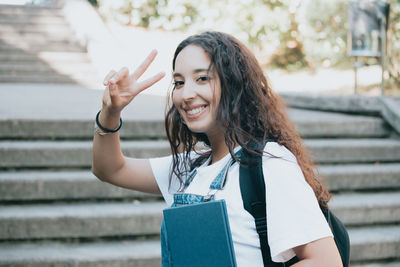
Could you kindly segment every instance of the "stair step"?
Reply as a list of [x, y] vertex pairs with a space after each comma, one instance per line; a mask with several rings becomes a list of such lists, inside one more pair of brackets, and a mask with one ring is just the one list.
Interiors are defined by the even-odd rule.
[[62, 11], [60, 8], [48, 6], [23, 5], [6, 5], [0, 4], [0, 16], [3, 15], [15, 15], [17, 16], [21, 15], [26, 16], [24, 15], [31, 16], [43, 16], [62, 17], [64, 16]]
[[28, 201], [55, 200], [59, 201], [72, 200], [116, 199], [158, 199], [160, 196], [122, 188], [102, 182], [93, 175], [90, 171], [74, 170], [70, 171], [33, 171], [11, 172], [0, 172], [0, 201]]
[[0, 266], [49, 267], [57, 266], [60, 267], [74, 266], [97, 267], [115, 267], [119, 266], [123, 267], [134, 266], [159, 267], [161, 264], [161, 249], [159, 241], [115, 241], [111, 242], [82, 243], [72, 244], [67, 244], [56, 242], [28, 243], [4, 244], [0, 244]]
[[31, 54], [27, 53], [3, 53], [2, 54], [0, 50], [0, 62], [12, 62], [19, 63], [23, 62], [24, 63], [31, 62], [35, 65], [35, 62], [56, 62], [59, 64], [68, 64], [69, 62], [85, 64], [83, 63], [91, 63], [86, 52], [40, 52]]
[[[0, 167], [90, 167], [92, 159], [92, 142], [88, 141], [59, 141], [55, 142], [45, 141], [18, 141], [14, 142], [6, 141], [0, 141], [0, 157], [3, 159], [0, 163]], [[142, 158], [145, 157], [153, 157], [166, 155], [170, 152], [170, 147], [168, 141], [129, 141], [120, 143], [126, 156]]]
[[[15, 138], [43, 139], [56, 138], [87, 139], [93, 139], [93, 120], [53, 120], [21, 119], [17, 120], [11, 119], [0, 119], [0, 139]], [[164, 123], [160, 120], [146, 120], [140, 121], [130, 120], [124, 120], [124, 124], [120, 132], [120, 136], [123, 138], [145, 139], [165, 139]]]
[[[10, 168], [17, 167], [90, 167], [92, 155], [91, 150], [92, 142], [87, 141], [0, 141], [0, 156], [3, 160], [0, 163], [0, 167], [6, 167]], [[344, 139], [340, 140], [305, 140], [307, 146], [312, 152], [317, 163], [340, 163], [390, 161], [400, 161], [400, 141], [388, 139], [381, 140], [369, 139]], [[123, 141], [121, 145], [126, 156], [141, 157], [151, 157], [167, 155], [170, 150], [168, 141]]]
[[[5, 230], [0, 234], [0, 239], [7, 240], [20, 239], [60, 238], [79, 237], [97, 237], [146, 234], [157, 234], [160, 226], [162, 209], [166, 207], [164, 202], [144, 202], [134, 201], [119, 203], [88, 203], [48, 204], [8, 205], [0, 206], [0, 227]], [[377, 193], [373, 194], [349, 194], [335, 196], [330, 204], [333, 211], [347, 226], [373, 224], [394, 223], [400, 220], [400, 193]]]
[[332, 163], [340, 163], [387, 162], [400, 161], [400, 140], [390, 139], [309, 139], [304, 141], [305, 145], [311, 150], [311, 153], [315, 162], [327, 164]]
[[[70, 36], [65, 38], [55, 37], [44, 37], [38, 34], [36, 36], [26, 37], [26, 35], [23, 37], [15, 36], [9, 37], [7, 34], [7, 38], [2, 46], [0, 46], [0, 50], [8, 52], [6, 51], [14, 50], [14, 48], [32, 51], [41, 51], [45, 49], [43, 48], [54, 50], [59, 47], [66, 48], [65, 52], [71, 51], [71, 46], [77, 46], [73, 49], [81, 49], [77, 52], [83, 51], [87, 51], [85, 49], [74, 36]], [[13, 62], [7, 62], [9, 64]]]
[[74, 75], [64, 75], [54, 72], [53, 76], [48, 74], [46, 75], [28, 74], [18, 75], [10, 73], [9, 75], [5, 74], [0, 74], [0, 83], [39, 83], [37, 84], [49, 83], [72, 84], [89, 82], [96, 81], [96, 77], [94, 77], [94, 74], [90, 77], [83, 75], [78, 74]]
[[[24, 266], [28, 267], [33, 266], [39, 266], [48, 267], [56, 265], [59, 266], [71, 266], [72, 264], [84, 266], [160, 266], [160, 246], [159, 241], [114, 241], [112, 242], [90, 243], [67, 244], [56, 242], [24, 243], [6, 243], [0, 244], [0, 265]], [[400, 253], [400, 226], [392, 226], [390, 227], [367, 227], [354, 229], [350, 229], [349, 232], [351, 243], [351, 261], [354, 262], [366, 260], [381, 260], [397, 258]], [[387, 267], [392, 267], [392, 265], [381, 265]]]
[[[10, 37], [10, 41], [17, 40], [21, 40], [21, 42], [28, 41], [31, 39], [37, 39], [41, 38], [46, 41], [50, 42], [54, 41], [67, 40], [73, 39], [71, 40], [78, 40], [76, 34], [71, 30], [68, 32], [64, 31], [47, 33], [45, 32], [32, 32], [13, 30], [15, 31], [10, 31], [2, 34], [0, 30], [0, 41], [1, 39], [5, 46], [6, 45], [8, 44], [8, 37]], [[1, 49], [0, 52], [1, 54]]]
[[344, 137], [381, 137], [388, 136], [390, 132], [390, 128], [382, 118], [378, 117], [358, 115], [354, 115], [326, 112], [295, 109], [289, 109], [289, 117], [295, 122], [297, 130], [300, 132], [303, 138], [314, 137], [333, 137], [337, 138]]
[[135, 202], [113, 203], [77, 203], [55, 204], [10, 205], [0, 206], [0, 228], [4, 230], [0, 232], [0, 240], [7, 240], [40, 239], [61, 238], [91, 238], [113, 236], [128, 236], [152, 234], [159, 234], [162, 217], [162, 209], [166, 208], [165, 202], [145, 202], [133, 201]]
[[358, 225], [390, 223], [395, 223], [400, 221], [400, 192], [386, 192], [384, 193], [374, 193], [340, 194], [334, 196], [329, 204], [335, 215], [341, 219], [345, 225]]
[[[0, 201], [20, 201], [55, 200], [107, 199], [130, 199], [155, 198], [152, 195], [121, 188], [101, 182], [89, 171], [81, 170], [59, 171], [34, 171], [20, 171], [0, 172]], [[396, 189], [400, 188], [400, 164], [384, 164], [380, 165], [353, 165], [321, 166], [320, 170], [326, 177], [327, 187], [331, 190], [355, 190], [378, 189]]]
[[43, 45], [45, 46], [49, 44], [56, 44], [63, 45], [67, 44], [72, 45], [83, 46], [75, 36], [54, 36], [52, 35], [48, 36], [44, 36], [41, 34], [28, 33], [26, 34], [7, 34], [7, 36], [0, 37], [0, 40], [8, 46], [12, 46], [19, 47], [22, 41], [30, 44], [30, 45], [35, 47], [38, 46]]
[[71, 29], [69, 24], [65, 23], [66, 24], [12, 24], [0, 24], [0, 33], [4, 34], [9, 33], [43, 33], [43, 34], [47, 33], [47, 34], [55, 32], [62, 33], [66, 36], [74, 32]]
[[374, 190], [389, 189], [400, 189], [400, 163], [388, 163], [386, 164], [373, 164], [375, 165], [367, 164], [345, 165], [323, 165], [318, 167], [321, 174], [325, 176], [323, 179], [324, 184], [332, 191], [347, 190], [369, 190], [376, 189]]
[[3, 14], [0, 10], [0, 24], [7, 24], [11, 25], [16, 24], [36, 24], [34, 25], [51, 24], [56, 25], [63, 24], [67, 24], [66, 20], [62, 16], [52, 15], [45, 15], [25, 14]]
[[386, 259], [399, 259], [400, 251], [400, 226], [396, 226], [376, 227], [367, 227], [350, 229], [348, 230], [351, 244], [351, 249], [350, 253], [351, 261], [385, 260]]
[[[3, 125], [0, 129], [0, 139], [13, 138], [30, 138], [45, 139], [50, 137], [63, 138], [77, 138], [92, 139], [93, 135], [93, 119], [87, 120], [53, 120], [39, 119], [31, 120], [27, 119], [23, 120], [1, 120], [0, 124]], [[161, 118], [156, 121], [133, 121], [125, 120], [121, 133], [122, 138], [138, 138], [148, 136], [148, 138], [165, 138], [164, 122]], [[294, 121], [299, 129], [302, 136], [315, 136], [320, 137], [325, 134], [329, 134], [329, 130], [338, 132], [337, 127], [337, 123], [333, 121], [325, 123], [323, 127], [328, 131], [326, 133], [322, 133], [317, 126], [309, 126], [313, 123], [302, 121]], [[384, 127], [380, 128], [376, 126], [384, 124], [383, 120], [373, 118], [372, 122], [368, 117], [364, 122], [364, 136], [373, 137], [383, 137], [389, 134], [390, 131]], [[342, 128], [341, 136], [353, 137], [358, 134], [353, 131]], [[35, 75], [31, 77], [39, 80]], [[11, 79], [12, 77], [7, 78]]]
[[72, 74], [81, 75], [86, 75], [90, 74], [95, 75], [95, 71], [94, 67], [89, 64], [48, 64], [43, 62], [41, 63], [31, 64], [11, 63], [7, 63], [0, 66], [0, 74], [4, 75], [12, 73], [14, 75], [24, 75], [28, 74], [33, 75], [31, 74], [44, 75], [50, 75], [56, 73], [67, 75], [74, 75]]
[[[89, 238], [111, 236], [157, 234], [160, 228], [162, 209], [166, 207], [165, 202], [144, 202], [134, 201], [119, 203], [81, 203], [53, 204], [7, 205], [0, 206], [0, 228], [5, 230], [0, 235], [0, 239], [5, 240], [83, 237]], [[393, 223], [400, 220], [400, 193], [338, 195], [334, 197], [330, 205], [333, 211], [347, 226], [372, 224]]]
[[8, 44], [1, 44], [0, 42], [0, 51], [8, 53], [12, 53], [20, 51], [20, 52], [25, 53], [34, 53], [42, 51], [51, 52], [86, 52], [86, 48], [81, 46], [76, 43], [75, 44], [71, 44], [60, 42], [59, 43], [55, 42], [49, 43], [45, 46], [41, 44], [33, 44], [26, 42], [19, 42], [18, 45]]

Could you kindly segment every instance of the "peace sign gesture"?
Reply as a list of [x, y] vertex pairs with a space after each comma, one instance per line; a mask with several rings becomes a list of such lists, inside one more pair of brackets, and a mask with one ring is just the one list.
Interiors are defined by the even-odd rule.
[[106, 87], [105, 91], [103, 95], [103, 107], [108, 109], [108, 111], [115, 114], [121, 112], [123, 108], [131, 102], [135, 96], [139, 94], [142, 91], [148, 88], [157, 82], [165, 76], [165, 72], [161, 72], [143, 81], [139, 82], [138, 80], [147, 69], [153, 61], [157, 54], [157, 50], [153, 50], [136, 70], [130, 75], [128, 68], [124, 67], [117, 72], [112, 70], [105, 78], [103, 83]]

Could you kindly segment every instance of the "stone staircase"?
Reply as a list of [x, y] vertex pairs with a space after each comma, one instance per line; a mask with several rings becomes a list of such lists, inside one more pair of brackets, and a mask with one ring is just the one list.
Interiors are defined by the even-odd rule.
[[86, 48], [79, 42], [71, 28], [65, 19], [61, 8], [48, 6], [22, 5], [0, 5], [0, 83], [53, 83], [80, 84], [91, 87], [96, 86], [96, 72], [91, 64], [86, 52]]
[[[160, 266], [159, 231], [164, 201], [158, 196], [118, 188], [99, 181], [90, 173], [91, 157], [91, 145], [93, 120], [87, 119], [59, 120], [21, 119], [9, 120], [3, 119], [0, 125], [0, 266]], [[331, 207], [347, 226], [351, 240], [351, 256], [352, 266], [365, 267], [379, 266], [392, 267], [400, 265], [400, 139], [382, 119], [375, 117], [291, 109], [290, 114], [326, 178], [325, 182], [334, 194]], [[162, 120], [128, 120], [124, 120], [124, 126], [121, 132], [122, 146], [126, 155], [138, 157], [150, 157], [168, 154], [169, 148], [164, 133]]]

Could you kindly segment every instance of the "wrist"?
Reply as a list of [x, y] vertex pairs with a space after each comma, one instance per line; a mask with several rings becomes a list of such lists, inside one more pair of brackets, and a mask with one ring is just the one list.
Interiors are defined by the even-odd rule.
[[119, 119], [121, 115], [122, 109], [118, 109], [107, 106], [103, 104], [101, 110], [100, 115], [101, 113], [101, 117], [115, 119], [119, 120]]
[[95, 125], [96, 123], [98, 129], [102, 132], [108, 133], [112, 133], [116, 132], [121, 128], [122, 124], [120, 113], [111, 113], [106, 109], [102, 109], [96, 114]]

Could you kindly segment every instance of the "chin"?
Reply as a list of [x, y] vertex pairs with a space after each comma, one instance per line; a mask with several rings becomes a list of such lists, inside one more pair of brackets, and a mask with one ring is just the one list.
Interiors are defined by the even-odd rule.
[[202, 125], [198, 124], [200, 123], [193, 122], [191, 123], [187, 123], [187, 126], [191, 132], [196, 133], [201, 133], [206, 134], [212, 131], [213, 131], [214, 127], [217, 127], [216, 125], [213, 127], [209, 125], [211, 124], [205, 125], [207, 124], [202, 123]]
[[186, 123], [187, 126], [191, 132], [198, 133], [204, 133], [206, 132], [208, 128], [203, 125], [199, 125], [199, 124], [195, 122], [190, 122], [192, 123]]

